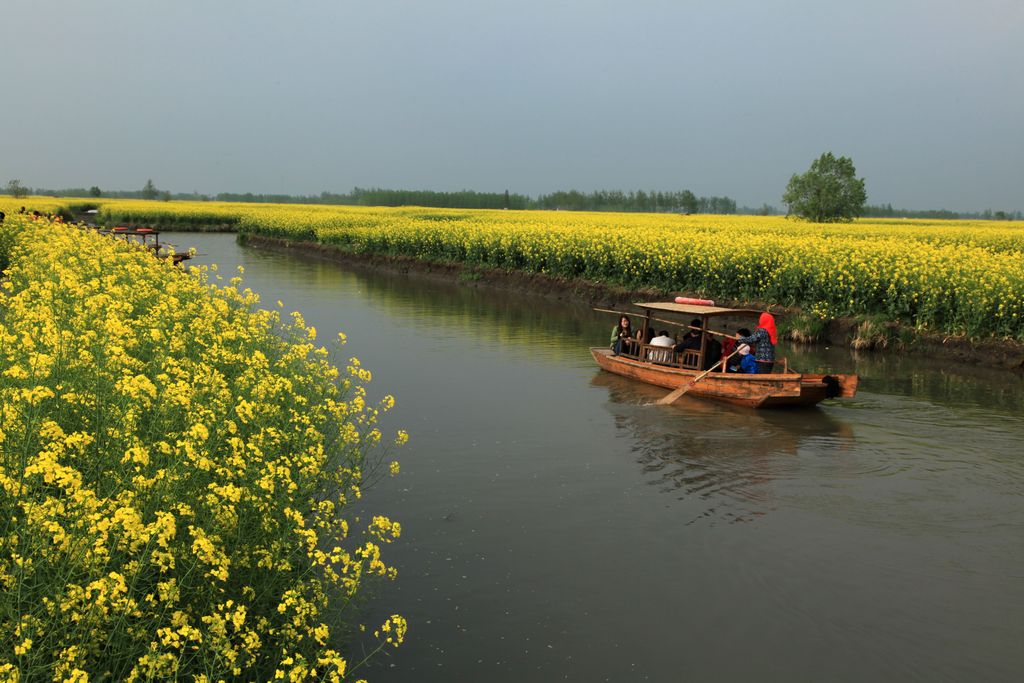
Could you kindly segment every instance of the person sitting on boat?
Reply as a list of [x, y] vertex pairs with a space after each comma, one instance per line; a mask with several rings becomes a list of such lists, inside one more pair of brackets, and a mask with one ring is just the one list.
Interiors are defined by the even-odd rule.
[[760, 317], [757, 328], [752, 335], [742, 336], [738, 334], [736, 338], [737, 343], [750, 345], [754, 350], [754, 355], [760, 369], [761, 374], [771, 373], [775, 360], [775, 346], [777, 342], [777, 334], [774, 317], [769, 312], [763, 312]]
[[659, 331], [657, 336], [653, 337], [649, 343], [650, 344], [655, 346], [670, 347], [674, 346], [675, 342], [666, 330]]
[[759, 366], [754, 355], [751, 354], [749, 345], [745, 344], [740, 344], [738, 348], [738, 356], [741, 358], [739, 372], [746, 374], [759, 374]]
[[722, 344], [713, 337], [709, 335], [706, 341], [703, 366], [702, 370], [709, 370], [720, 362], [722, 358]]
[[650, 344], [655, 335], [654, 329], [651, 327], [647, 327], [645, 331], [644, 329], [637, 330], [636, 339], [639, 344]]
[[612, 330], [610, 345], [613, 351], [613, 355], [618, 355], [629, 350], [630, 345], [634, 343], [633, 336], [633, 331], [630, 320], [628, 316], [622, 315], [619, 322]]
[[651, 351], [648, 357], [651, 361], [661, 363], [670, 363], [672, 359], [672, 348], [675, 344], [675, 340], [670, 336], [666, 330], [661, 330], [658, 335], [652, 338], [649, 343], [651, 346], [664, 347], [664, 350], [657, 350]]
[[[722, 356], [727, 364], [727, 371], [734, 372], [740, 372], [741, 359], [737, 351], [737, 343], [735, 338], [729, 337], [724, 337], [722, 341]], [[736, 333], [740, 336], [748, 336], [752, 333], [746, 328], [740, 328]]]
[[690, 328], [679, 343], [675, 345], [675, 351], [680, 352], [688, 349], [697, 350], [701, 349], [702, 325], [701, 319], [693, 319], [690, 324]]

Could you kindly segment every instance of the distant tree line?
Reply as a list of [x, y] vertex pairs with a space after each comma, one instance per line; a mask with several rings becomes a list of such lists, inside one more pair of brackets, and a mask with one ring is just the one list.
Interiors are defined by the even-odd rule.
[[531, 198], [521, 194], [479, 192], [468, 190], [449, 192], [402, 190], [394, 190], [375, 188], [367, 189], [355, 187], [349, 195], [332, 195], [328, 193], [322, 193], [322, 197], [330, 201], [325, 203], [342, 203], [367, 206], [421, 206], [447, 208], [495, 209], [527, 209]]
[[66, 188], [58, 189], [36, 188], [32, 189], [27, 193], [42, 196], [82, 198], [141, 199], [171, 201], [169, 200], [192, 201], [211, 201], [213, 197], [196, 192], [188, 193], [172, 193], [166, 190], [158, 190], [152, 180], [148, 180], [145, 186], [140, 190], [103, 190], [96, 185], [89, 188]]
[[317, 196], [261, 195], [249, 193], [241, 194], [220, 193], [215, 198], [220, 201], [335, 204], [371, 206], [420, 206], [446, 208], [503, 209], [538, 209], [594, 211], [711, 213], [736, 213], [736, 201], [728, 197], [698, 197], [688, 190], [677, 192], [659, 192], [604, 190], [588, 193], [575, 190], [560, 191], [540, 196], [535, 200], [523, 194], [478, 192], [467, 190], [452, 192], [401, 190], [356, 187], [348, 194], [324, 192]]
[[204, 199], [228, 202], [255, 203], [305, 204], [317, 204], [340, 203], [344, 202], [324, 202], [321, 195], [312, 195], [256, 194], [250, 193], [221, 193]]
[[373, 189], [356, 188], [347, 194], [326, 192], [316, 195], [292, 195], [237, 193], [220, 193], [214, 198], [218, 201], [264, 203], [291, 203], [337, 205], [382, 206], [419, 206], [449, 208], [528, 209], [529, 197], [516, 194], [479, 192], [466, 190], [454, 192]]
[[689, 190], [674, 192], [666, 192], [656, 191], [646, 192], [642, 190], [626, 192], [615, 190], [601, 190], [589, 193], [583, 193], [576, 190], [554, 192], [547, 195], [540, 195], [530, 208], [588, 211], [659, 212], [731, 214], [736, 213], [737, 207], [735, 200], [728, 197], [699, 197]]
[[[174, 193], [159, 189], [150, 178], [140, 190], [103, 190], [99, 187], [51, 189], [26, 187], [18, 180], [12, 180], [0, 188], [0, 193], [18, 197], [30, 195], [61, 197], [180, 200], [185, 201], [213, 201], [262, 203], [386, 206], [419, 206], [444, 208], [573, 210], [580, 211], [601, 211], [773, 215], [780, 211], [766, 203], [759, 207], [737, 207], [736, 201], [726, 196], [697, 196], [689, 190], [673, 191], [642, 191], [602, 190], [586, 193], [575, 190], [559, 191], [541, 195], [534, 199], [526, 195], [504, 192], [401, 190], [356, 187], [349, 193], [322, 192], [314, 195], [235, 193], [204, 194], [196, 192]], [[994, 220], [1024, 220], [1022, 211], [987, 210], [980, 212], [957, 212], [946, 210], [911, 210], [894, 208], [890, 205], [868, 205], [863, 206], [862, 216], [877, 218], [969, 219]]]
[[[302, 195], [246, 193], [219, 193], [213, 196], [196, 193], [172, 193], [158, 189], [151, 179], [140, 190], [120, 191], [102, 190], [96, 186], [89, 188], [66, 188], [58, 190], [19, 188], [22, 192], [46, 196], [123, 198], [256, 203], [279, 203], [374, 206], [416, 206], [450, 208], [526, 210], [531, 209], [596, 211], [651, 212], [733, 214], [737, 212], [736, 201], [728, 197], [699, 197], [689, 190], [675, 192], [603, 190], [587, 193], [575, 190], [559, 191], [533, 199], [527, 195], [505, 192], [402, 190], [356, 187], [349, 193], [322, 192], [318, 195]], [[767, 214], [770, 208], [765, 205], [759, 212]]]
[[[296, 203], [373, 206], [419, 206], [444, 208], [497, 209], [523, 210], [527, 209], [597, 211], [700, 213], [730, 214], [738, 212], [736, 201], [728, 197], [699, 197], [689, 190], [676, 192], [603, 190], [585, 193], [576, 190], [560, 191], [540, 196], [536, 199], [518, 193], [492, 193], [467, 190], [450, 192], [422, 190], [401, 190], [356, 187], [348, 194], [326, 192], [316, 195], [293, 195], [238, 193], [220, 193], [215, 196], [216, 201], [264, 203]], [[772, 213], [771, 207], [766, 205], [757, 211], [764, 214]]]
[[884, 205], [866, 205], [862, 216], [878, 218], [882, 217], [905, 218], [938, 219], [969, 219], [992, 220], [1024, 220], [1024, 214], [1020, 211], [1008, 211], [987, 209], [981, 212], [956, 212], [943, 209], [935, 210], [918, 210], [896, 209], [890, 204]]

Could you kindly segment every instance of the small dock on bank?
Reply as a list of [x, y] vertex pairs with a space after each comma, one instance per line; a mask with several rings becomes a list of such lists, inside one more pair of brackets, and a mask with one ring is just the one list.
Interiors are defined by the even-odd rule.
[[174, 245], [160, 242], [160, 231], [152, 228], [136, 228], [127, 226], [97, 227], [93, 228], [100, 234], [127, 241], [132, 241], [151, 252], [156, 258], [169, 259], [177, 266], [184, 261], [192, 258], [193, 254], [189, 251], [181, 252], [174, 251]]

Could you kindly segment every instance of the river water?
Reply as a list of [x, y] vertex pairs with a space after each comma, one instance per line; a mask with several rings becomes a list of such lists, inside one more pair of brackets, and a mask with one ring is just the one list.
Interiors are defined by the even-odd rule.
[[773, 412], [728, 407], [685, 396], [674, 406], [649, 405], [666, 391], [600, 372], [586, 349], [606, 344], [614, 319], [582, 305], [392, 273], [381, 273], [236, 245], [233, 234], [177, 234], [166, 239], [202, 252], [193, 263], [218, 263], [226, 280], [242, 264], [246, 282], [271, 306], [279, 299], [319, 329], [322, 340], [342, 329], [350, 339], [344, 353], [358, 356], [374, 375], [370, 397], [393, 393], [398, 403], [387, 424], [410, 432], [399, 477], [379, 482], [365, 497], [367, 511], [400, 519], [404, 535], [386, 551], [400, 578], [383, 588], [367, 616], [373, 623], [396, 611], [409, 619], [408, 643], [359, 673], [375, 681], [908, 681], [1016, 681], [1024, 669], [1024, 386], [1021, 375], [912, 357], [855, 356], [841, 349], [779, 349], [799, 369], [860, 373], [859, 396], [810, 410]]

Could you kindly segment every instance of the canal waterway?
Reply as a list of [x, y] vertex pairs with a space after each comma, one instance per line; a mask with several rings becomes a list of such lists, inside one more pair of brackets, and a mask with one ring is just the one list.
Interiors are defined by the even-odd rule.
[[360, 673], [375, 681], [908, 681], [1015, 681], [1024, 667], [1024, 388], [1021, 375], [910, 356], [853, 355], [845, 349], [779, 349], [798, 369], [860, 373], [859, 396], [810, 410], [771, 412], [728, 407], [684, 396], [675, 406], [650, 405], [667, 392], [600, 372], [586, 347], [605, 345], [614, 320], [584, 305], [388, 272], [382, 273], [237, 245], [232, 234], [168, 234], [179, 247], [197, 246], [196, 264], [217, 262], [226, 281], [241, 264], [246, 282], [269, 305], [300, 311], [325, 339], [339, 329], [349, 337], [343, 356], [356, 355], [373, 373], [371, 397], [393, 394], [398, 401], [387, 425], [410, 432], [399, 477], [379, 482], [365, 497], [367, 512], [389, 514], [403, 523], [402, 539], [386, 549], [400, 576], [374, 600], [368, 619], [379, 622], [395, 611], [409, 618], [408, 643]]

